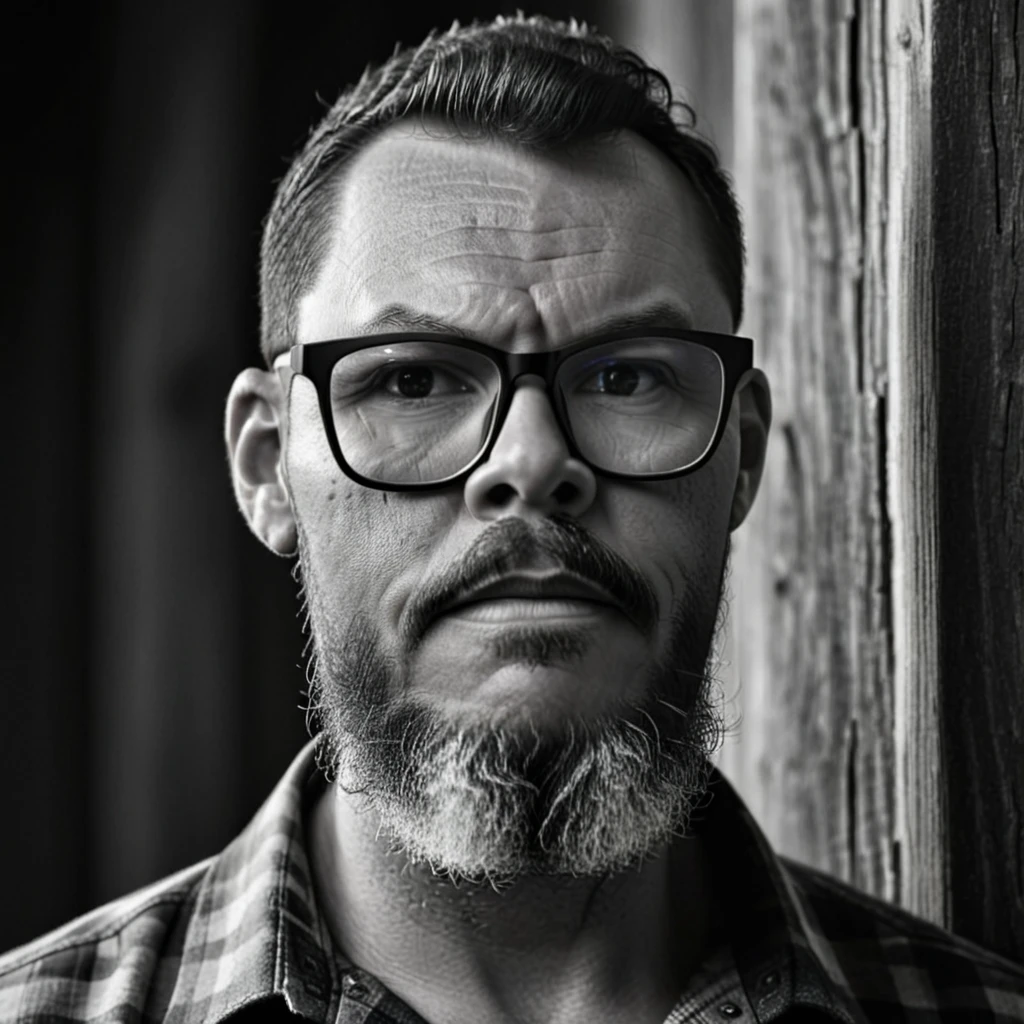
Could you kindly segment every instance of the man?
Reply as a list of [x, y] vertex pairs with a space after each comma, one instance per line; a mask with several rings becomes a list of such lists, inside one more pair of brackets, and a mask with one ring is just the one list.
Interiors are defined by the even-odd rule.
[[310, 713], [321, 729], [249, 827], [223, 854], [92, 914], [0, 960], [0, 1019], [15, 1020], [458, 1022], [1024, 1020], [1024, 970], [813, 871], [775, 857], [733, 791], [710, 765], [723, 730], [713, 661], [732, 531], [744, 521], [758, 490], [771, 418], [770, 389], [739, 326], [743, 259], [738, 209], [710, 148], [669, 116], [669, 90], [654, 70], [584, 27], [521, 17], [436, 35], [369, 74], [328, 113], [282, 183], [265, 228], [261, 273], [265, 370], [243, 370], [227, 398], [226, 437], [234, 491], [251, 530], [275, 553], [298, 556], [312, 643]]

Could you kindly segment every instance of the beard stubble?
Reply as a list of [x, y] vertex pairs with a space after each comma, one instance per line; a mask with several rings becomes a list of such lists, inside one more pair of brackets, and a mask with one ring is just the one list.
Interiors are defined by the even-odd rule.
[[[659, 854], [670, 840], [690, 835], [691, 819], [706, 795], [713, 757], [725, 733], [714, 653], [724, 620], [731, 543], [727, 535], [720, 573], [697, 593], [687, 592], [674, 604], [666, 649], [649, 669], [641, 697], [593, 718], [540, 727], [526, 719], [485, 721], [456, 719], [410, 695], [408, 662], [426, 627], [422, 619], [405, 639], [403, 656], [389, 655], [380, 628], [368, 611], [360, 609], [342, 624], [332, 613], [300, 527], [298, 565], [312, 648], [308, 668], [310, 729], [319, 731], [318, 763], [330, 781], [370, 805], [391, 848], [438, 875], [503, 887], [524, 876], [598, 876], [625, 870]], [[615, 593], [642, 586], [633, 569], [593, 535], [583, 536], [579, 525], [553, 517], [535, 537], [521, 520], [489, 527], [485, 558], [489, 567], [507, 565], [508, 551], [541, 549]], [[584, 630], [541, 628], [500, 632], [493, 648], [534, 668], [579, 660], [589, 640]], [[419, 607], [438, 602], [440, 592], [434, 586]]]

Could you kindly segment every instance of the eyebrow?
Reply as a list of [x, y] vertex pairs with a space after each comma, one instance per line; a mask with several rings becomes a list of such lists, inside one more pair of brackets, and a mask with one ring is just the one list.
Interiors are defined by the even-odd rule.
[[385, 326], [408, 331], [420, 330], [447, 334], [469, 340], [473, 340], [473, 335], [457, 325], [408, 308], [400, 304], [390, 304], [382, 309], [377, 315], [363, 324], [357, 333], [367, 335], [375, 333]]
[[[673, 328], [687, 330], [693, 330], [694, 319], [685, 308], [669, 302], [659, 301], [637, 311], [607, 316], [593, 325], [587, 336], [601, 336], [638, 328]], [[445, 334], [469, 340], [480, 340], [478, 336], [458, 325], [399, 304], [390, 304], [361, 326], [359, 333], [370, 336], [386, 326], [408, 331], [420, 330]]]

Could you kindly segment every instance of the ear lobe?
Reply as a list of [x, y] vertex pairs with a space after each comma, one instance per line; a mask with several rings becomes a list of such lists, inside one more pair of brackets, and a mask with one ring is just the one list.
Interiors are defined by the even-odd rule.
[[284, 402], [278, 374], [248, 367], [236, 377], [227, 400], [225, 420], [225, 437], [234, 492], [240, 509], [250, 528], [266, 547], [278, 555], [294, 555], [296, 548], [296, 526], [282, 464], [284, 441]]
[[738, 388], [736, 394], [740, 411], [740, 448], [739, 471], [730, 514], [729, 527], [730, 532], [742, 524], [750, 510], [759, 487], [765, 461], [769, 431], [772, 419], [772, 407], [770, 387], [767, 377], [760, 369], [749, 370], [746, 380]]

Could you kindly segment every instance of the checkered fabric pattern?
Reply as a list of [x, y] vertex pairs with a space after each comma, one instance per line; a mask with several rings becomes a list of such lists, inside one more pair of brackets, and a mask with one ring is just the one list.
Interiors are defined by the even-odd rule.
[[[172, 1024], [306, 1020], [336, 1024], [425, 1024], [420, 1017], [374, 977], [351, 964], [335, 951], [315, 900], [302, 828], [303, 815], [325, 783], [315, 769], [313, 743], [304, 749], [245, 831], [220, 855], [101, 908], [0, 958], [0, 1021], [10, 1024], [80, 1022], [168, 1022]], [[767, 1024], [771, 1022], [952, 1022], [1024, 1023], [1024, 968], [815, 871], [775, 855], [731, 786], [716, 772], [700, 828], [711, 847], [716, 899], [728, 942], [713, 953], [691, 981], [665, 1024]]]

